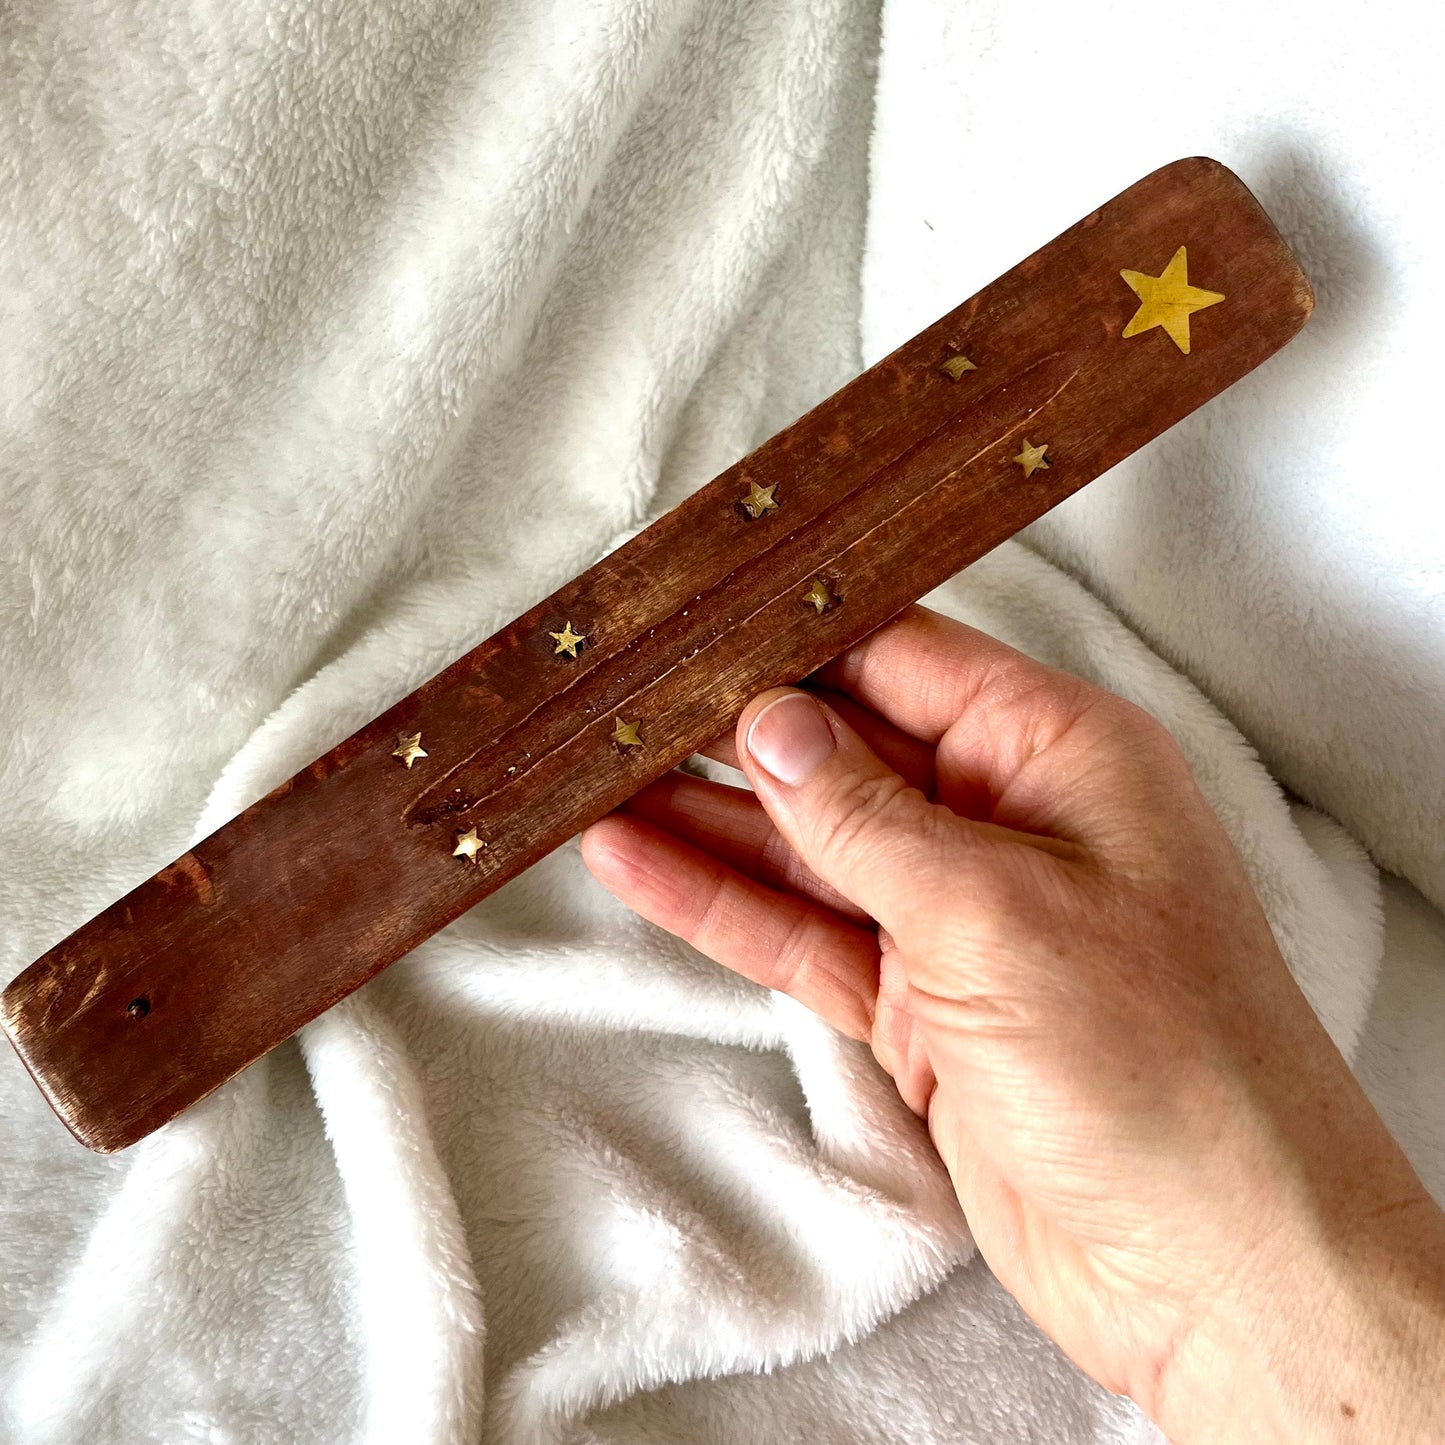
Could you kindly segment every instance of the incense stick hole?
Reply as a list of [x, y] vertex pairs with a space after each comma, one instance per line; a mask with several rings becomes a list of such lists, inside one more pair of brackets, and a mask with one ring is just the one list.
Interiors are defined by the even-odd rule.
[[148, 1015], [151, 1007], [149, 999], [143, 995], [132, 1000], [126, 1007], [126, 1014], [132, 1018], [141, 1019]]

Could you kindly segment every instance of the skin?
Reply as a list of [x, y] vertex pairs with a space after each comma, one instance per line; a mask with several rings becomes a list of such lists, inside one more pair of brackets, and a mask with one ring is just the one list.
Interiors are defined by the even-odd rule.
[[1174, 1442], [1445, 1441], [1445, 1221], [1293, 982], [1239, 859], [1169, 734], [1142, 710], [925, 609], [913, 608], [822, 670], [805, 691], [777, 688], [756, 698], [710, 755], [743, 768], [753, 792], [671, 774], [583, 834], [583, 856], [596, 878], [636, 911], [761, 985], [787, 992], [871, 1049], [928, 1128], [989, 1267], [1058, 1345], [1107, 1389], [1130, 1395]]

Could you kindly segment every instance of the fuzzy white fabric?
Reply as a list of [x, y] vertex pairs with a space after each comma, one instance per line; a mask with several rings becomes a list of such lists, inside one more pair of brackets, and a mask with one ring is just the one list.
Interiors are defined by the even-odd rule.
[[1426, 440], [1437, 403], [1440, 225], [1445, 213], [1445, 107], [1434, 64], [1445, 51], [1445, 8], [1418, 0], [1388, 0], [1370, 11], [1312, 0], [1226, 0], [1116, 12], [1054, 0], [917, 0], [887, 8], [875, 147], [865, 308], [865, 360], [882, 354], [1099, 202], [1157, 166], [1184, 155], [1210, 154], [1238, 172], [1283, 230], [1317, 290], [1314, 318], [1282, 354], [1029, 530], [1028, 541], [1083, 580], [1226, 711], [1285, 785], [1343, 822], [1381, 862], [1445, 907], [1445, 491], [1440, 457]]
[[[0, 863], [5, 978], [98, 908], [677, 500], [856, 371], [876, 10], [864, 0], [537, 0], [350, 7], [327, 0], [235, 7], [20, 3], [8, 8], [0, 57], [0, 721], [5, 733]], [[936, 1158], [865, 1052], [638, 922], [590, 883], [572, 846], [546, 860], [173, 1126], [114, 1161], [87, 1155], [65, 1137], [12, 1057], [0, 1059], [0, 1352], [7, 1438], [19, 1442], [432, 1442], [1128, 1439], [1139, 1422], [1060, 1359], [979, 1267]], [[1376, 871], [1341, 828], [1285, 799], [1242, 737], [1207, 698], [1053, 564], [1015, 542], [942, 590], [934, 603], [1139, 700], [1172, 727], [1243, 853], [1291, 963], [1337, 1040], [1356, 1048], [1383, 948]], [[971, 221], [968, 234], [1009, 262], [1146, 168], [1123, 154], [1123, 170]], [[914, 65], [905, 42], [942, 11], [887, 9], [880, 157]], [[1001, 267], [982, 249], [958, 267], [941, 312]], [[869, 326], [901, 334], [924, 320], [900, 301], [886, 325], [873, 287]], [[875, 157], [874, 275], [890, 221]], [[1253, 402], [1289, 414], [1308, 392], [1300, 379]], [[1395, 907], [1420, 950], [1432, 947], [1432, 915]], [[930, 143], [967, 135], [937, 116]]]

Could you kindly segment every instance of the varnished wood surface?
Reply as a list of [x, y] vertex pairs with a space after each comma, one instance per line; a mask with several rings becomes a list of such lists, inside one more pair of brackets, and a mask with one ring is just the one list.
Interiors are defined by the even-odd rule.
[[[724, 729], [756, 691], [804, 676], [1250, 371], [1296, 334], [1312, 307], [1309, 284], [1263, 211], [1230, 171], [1195, 158], [1158, 170], [1082, 221], [798, 420], [620, 549], [545, 600], [72, 934], [20, 975], [3, 994], [3, 1025], [32, 1075], [77, 1139], [98, 1150], [118, 1150], [166, 1122], [533, 862]], [[1142, 303], [1121, 270], [1159, 277], [1184, 245], [1190, 282], [1224, 297], [1188, 317], [1188, 353], [1160, 325], [1126, 337]], [[753, 483], [775, 487], [776, 507], [753, 519], [739, 504]], [[575, 659], [558, 653], [551, 636], [567, 623], [588, 638]], [[474, 827], [486, 844], [473, 863], [452, 853], [458, 833]], [[1047, 446], [1047, 465], [1026, 478], [1017, 457], [1027, 443]], [[426, 754], [407, 767], [394, 749], [418, 731]], [[641, 747], [613, 743], [617, 721], [636, 722]], [[835, 601], [821, 612], [804, 594], [820, 578]]]

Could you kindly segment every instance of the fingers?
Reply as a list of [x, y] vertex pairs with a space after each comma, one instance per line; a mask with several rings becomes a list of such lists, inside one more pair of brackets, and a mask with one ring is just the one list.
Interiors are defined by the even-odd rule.
[[[936, 797], [963, 817], [1047, 833], [1050, 817], [1031, 797], [1027, 808], [999, 811], [1020, 770], [1049, 749], [1103, 694], [1072, 675], [1044, 666], [989, 636], [916, 605], [825, 666], [818, 677], [883, 717], [904, 734], [936, 747]], [[1053, 778], [1044, 801], [1059, 794]]]
[[[934, 748], [897, 727], [865, 706], [838, 692], [819, 689], [809, 689], [847, 722], [879, 756], [913, 786], [932, 796], [934, 783]], [[706, 756], [731, 767], [740, 768], [734, 727], [699, 751]]]
[[[771, 887], [788, 889], [860, 921], [868, 919], [866, 913], [803, 865], [751, 792], [673, 773], [648, 786], [624, 805], [627, 812], [648, 820]], [[848, 722], [873, 749], [911, 785], [930, 795], [934, 789], [933, 749], [897, 729], [852, 700], [836, 694], [822, 694], [830, 707]], [[703, 748], [703, 754], [734, 767], [740, 766], [732, 732]]]
[[786, 840], [810, 870], [881, 923], [906, 948], [918, 922], [921, 902], [952, 896], [971, 852], [967, 823], [929, 799], [886, 764], [838, 714], [805, 691], [776, 688], [754, 700], [740, 718], [737, 732], [740, 759], [752, 785]]
[[714, 960], [764, 986], [786, 992], [852, 1038], [869, 1039], [877, 990], [878, 946], [875, 933], [841, 919], [818, 904], [767, 888], [699, 849], [638, 818], [612, 814], [593, 825], [582, 834], [583, 859], [599, 881], [639, 915], [677, 935]]
[[1119, 821], [1157, 807], [1158, 798], [1188, 787], [1187, 767], [1168, 733], [1141, 709], [1070, 674], [1046, 666], [967, 626], [915, 606], [825, 667], [819, 675], [828, 686], [843, 690], [907, 735], [937, 745], [935, 797], [960, 816], [1026, 832], [1100, 847], [1119, 832]]
[[751, 791], [698, 779], [676, 772], [662, 776], [625, 803], [625, 814], [643, 819], [679, 839], [709, 853], [731, 867], [774, 889], [783, 889], [815, 901], [862, 924], [869, 922], [866, 914], [809, 870], [790, 848]]
[[817, 677], [822, 686], [848, 695], [910, 736], [935, 745], [960, 718], [977, 706], [993, 708], [1014, 698], [1027, 698], [1042, 706], [1072, 700], [1082, 691], [1095, 692], [1080, 679], [1037, 662], [981, 632], [921, 606], [914, 606], [823, 667]]

